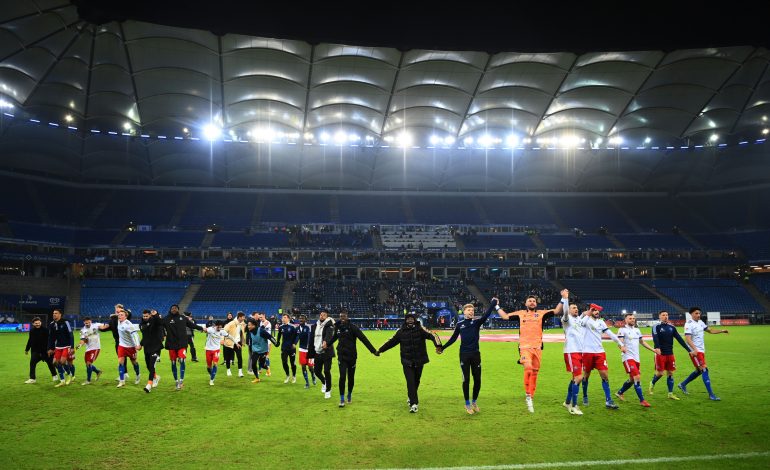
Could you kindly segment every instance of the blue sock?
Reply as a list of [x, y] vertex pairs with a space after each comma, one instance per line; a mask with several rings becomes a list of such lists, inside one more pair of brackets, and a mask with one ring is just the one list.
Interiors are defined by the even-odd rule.
[[605, 396], [606, 401], [608, 402], [612, 400], [611, 396], [611, 392], [609, 382], [606, 380], [602, 380], [602, 386]]
[[673, 376], [668, 376], [666, 381], [669, 393], [673, 393], [674, 383], [674, 381]]
[[639, 382], [635, 382], [633, 386], [634, 386], [635, 391], [640, 401], [640, 402], [644, 400], [642, 388], [640, 383]]
[[582, 387], [583, 397], [587, 397], [588, 381], [589, 380], [588, 378], [584, 378], [582, 381]]
[[577, 406], [577, 402], [580, 390], [580, 387], [578, 383], [572, 382], [572, 404], [573, 406]]
[[138, 363], [134, 363], [133, 366], [134, 371], [137, 376], [140, 374], [140, 370], [139, 365]]
[[64, 380], [64, 368], [61, 364], [57, 364], [57, 370], [59, 373], [60, 380]]
[[632, 384], [630, 380], [629, 380], [625, 382], [621, 388], [618, 392], [619, 394], [623, 394], [624, 393], [630, 388], [631, 388]]
[[712, 390], [711, 385], [710, 377], [708, 369], [705, 369], [702, 373], [702, 379], [707, 390], [710, 396], [714, 396], [714, 394]]
[[215, 377], [217, 372], [217, 365], [214, 365], [211, 370], [211, 376], [210, 374], [211, 380], [214, 380]]
[[657, 383], [657, 382], [662, 376], [653, 375], [652, 383], [653, 385]]
[[467, 408], [468, 407], [470, 406], [470, 400], [465, 400], [465, 404]]
[[[349, 392], [347, 395], [347, 401], [350, 402], [351, 402], [352, 394], [352, 392]], [[475, 400], [472, 401], [475, 403]]]
[[306, 385], [310, 386], [309, 385], [308, 374], [306, 370], [302, 370], [304, 371], [302, 372]]
[[75, 366], [74, 364], [70, 364], [69, 367], [69, 371], [71, 376], [74, 376], [75, 374]]
[[89, 364], [87, 364], [86, 369], [87, 377], [87, 381], [89, 382], [91, 381], [92, 373], [92, 366]]
[[568, 387], [567, 396], [565, 400], [565, 403], [570, 404], [572, 401], [572, 397], [573, 389], [572, 385], [574, 382], [570, 380]]
[[175, 381], [178, 380], [177, 367], [177, 361], [172, 361], [171, 366], [172, 373], [174, 377]]
[[184, 380], [186, 362], [184, 358], [180, 359], [180, 380]]
[[685, 386], [702, 374], [703, 373], [699, 370], [701, 369], [697, 369], [691, 373], [681, 384]]
[[344, 402], [344, 394], [341, 394], [340, 397], [340, 401], [341, 403]]
[[120, 381], [124, 381], [125, 371], [125, 366], [121, 364], [120, 366], [119, 364], [119, 377]]

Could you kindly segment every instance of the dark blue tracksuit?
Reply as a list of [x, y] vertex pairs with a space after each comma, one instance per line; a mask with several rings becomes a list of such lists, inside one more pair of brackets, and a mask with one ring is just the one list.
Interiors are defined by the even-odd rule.
[[461, 339], [460, 354], [460, 364], [463, 376], [463, 391], [466, 402], [469, 400], [469, 390], [470, 374], [472, 374], [474, 382], [473, 393], [473, 402], [477, 399], [480, 391], [481, 383], [481, 358], [479, 349], [480, 329], [494, 310], [494, 305], [490, 305], [487, 311], [481, 318], [473, 319], [463, 319], [457, 323], [454, 332], [448, 341], [443, 347], [444, 350], [454, 343], [459, 335]]

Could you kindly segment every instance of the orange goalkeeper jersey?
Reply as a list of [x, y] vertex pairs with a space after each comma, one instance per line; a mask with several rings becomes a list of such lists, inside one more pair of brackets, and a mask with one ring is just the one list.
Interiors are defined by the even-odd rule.
[[528, 310], [521, 310], [514, 313], [520, 318], [520, 335], [519, 348], [535, 348], [540, 349], [542, 345], [543, 331], [543, 319], [546, 314], [554, 312], [551, 310], [536, 310], [532, 312]]

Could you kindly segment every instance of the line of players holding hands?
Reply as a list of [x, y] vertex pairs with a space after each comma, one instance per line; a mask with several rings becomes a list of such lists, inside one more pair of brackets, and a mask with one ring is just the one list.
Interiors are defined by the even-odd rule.
[[[270, 322], [257, 312], [247, 320], [242, 312], [226, 323], [217, 321], [204, 328], [180, 313], [177, 305], [172, 306], [167, 316], [161, 317], [156, 310], [144, 310], [139, 327], [129, 320], [131, 313], [118, 304], [108, 323], [98, 324], [86, 318], [80, 333], [80, 343], [75, 347], [72, 329], [59, 310], [53, 310], [53, 320], [45, 331], [39, 319], [34, 319], [25, 353], [32, 352], [29, 383], [35, 383], [35, 367], [38, 362], [46, 361], [57, 388], [70, 384], [75, 374], [75, 350], [85, 346], [86, 380], [82, 385], [89, 385], [100, 378], [103, 372], [94, 365], [100, 350], [100, 331], [112, 331], [119, 363], [118, 388], [125, 386], [128, 361], [133, 365], [136, 385], [141, 381], [137, 353], [143, 350], [148, 374], [144, 390], [148, 393], [158, 385], [160, 378], [155, 369], [163, 349], [168, 349], [176, 390], [182, 390], [184, 383], [189, 328], [207, 333], [205, 350], [210, 385], [214, 385], [221, 347], [224, 342], [227, 375], [231, 375], [230, 365], [237, 353], [239, 377], [243, 377], [240, 348], [244, 342], [249, 351], [249, 371], [255, 375], [252, 382], [259, 383], [261, 369], [269, 376], [269, 343], [281, 347], [281, 359], [286, 377], [283, 383], [296, 382], [295, 358], [297, 350], [306, 388], [320, 379], [325, 398], [331, 398], [331, 361], [335, 357], [333, 343], [338, 342], [340, 408], [350, 403], [354, 384], [357, 338], [376, 356], [399, 344], [409, 399], [409, 412], [417, 412], [417, 393], [424, 364], [429, 362], [424, 341], [432, 341], [439, 355], [460, 337], [460, 360], [466, 413], [479, 413], [477, 401], [481, 386], [480, 328], [495, 310], [506, 321], [517, 315], [520, 321], [519, 364], [524, 365], [524, 386], [527, 409], [534, 414], [534, 398], [542, 348], [543, 321], [547, 316], [560, 314], [565, 333], [564, 358], [567, 371], [572, 374], [564, 406], [571, 414], [582, 415], [578, 402], [581, 383], [583, 387], [583, 404], [588, 405], [587, 386], [592, 370], [596, 369], [601, 377], [606, 408], [617, 409], [609, 387], [608, 370], [602, 338], [605, 333], [621, 350], [624, 369], [630, 377], [613, 396], [624, 402], [626, 390], [633, 388], [642, 406], [650, 407], [644, 397], [641, 382], [639, 345], [655, 353], [655, 373], [647, 391], [652, 394], [656, 382], [665, 374], [667, 378], [668, 397], [675, 400], [673, 373], [676, 369], [673, 350], [674, 338], [689, 354], [696, 369], [677, 388], [686, 395], [689, 382], [701, 376], [712, 401], [720, 400], [712, 391], [705, 355], [704, 332], [715, 334], [729, 331], [710, 329], [701, 319], [701, 310], [696, 307], [690, 308], [691, 319], [686, 322], [684, 340], [668, 320], [668, 312], [661, 311], [652, 332], [654, 347], [648, 344], [637, 327], [634, 314], [625, 314], [623, 327], [615, 335], [599, 317], [602, 307], [592, 303], [581, 315], [576, 304], [569, 304], [569, 292], [563, 289], [561, 302], [552, 310], [537, 310], [537, 299], [533, 296], [528, 297], [522, 310], [506, 313], [494, 297], [485, 315], [476, 319], [473, 304], [463, 306], [463, 318], [458, 322], [450, 339], [443, 346], [438, 336], [422, 328], [414, 315], [407, 314], [403, 326], [378, 351], [343, 312], [337, 324], [323, 311], [318, 322], [308, 325], [303, 314], [298, 325], [292, 324], [288, 315], [283, 314], [277, 341], [272, 335]], [[474, 383], [472, 399], [469, 388], [471, 377]]]

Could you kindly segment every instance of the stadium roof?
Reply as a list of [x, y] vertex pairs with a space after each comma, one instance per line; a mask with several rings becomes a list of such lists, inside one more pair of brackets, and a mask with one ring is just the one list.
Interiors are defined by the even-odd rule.
[[[68, 177], [111, 179], [110, 174], [164, 183], [159, 173], [167, 174], [169, 182], [232, 183], [249, 173], [213, 163], [205, 179], [206, 163], [190, 163], [188, 142], [200, 140], [278, 143], [292, 148], [269, 147], [270, 163], [280, 166], [280, 154], [303, 152], [327, 157], [326, 146], [365, 147], [475, 148], [494, 149], [558, 145], [587, 148], [614, 145], [676, 145], [759, 138], [770, 114], [770, 50], [752, 45], [670, 50], [571, 52], [497, 52], [412, 49], [320, 43], [204, 31], [132, 20], [92, 23], [82, 18], [74, 5], [60, 0], [37, 0], [33, 2], [3, 1], [0, 17], [0, 105], [4, 106], [2, 148], [12, 151], [8, 167], [20, 167], [14, 158], [29, 161], [29, 153], [77, 157], [78, 162], [52, 158], [53, 173]], [[276, 185], [302, 186], [308, 179], [294, 174], [304, 163], [286, 168], [285, 180]], [[57, 128], [58, 133], [30, 130], [29, 121]], [[254, 154], [254, 148], [246, 144], [222, 152]], [[356, 175], [371, 187], [374, 176]], [[119, 141], [102, 137], [122, 134], [129, 138]], [[377, 171], [364, 164], [364, 173]]]

